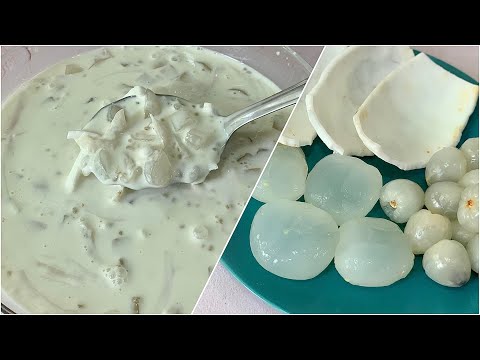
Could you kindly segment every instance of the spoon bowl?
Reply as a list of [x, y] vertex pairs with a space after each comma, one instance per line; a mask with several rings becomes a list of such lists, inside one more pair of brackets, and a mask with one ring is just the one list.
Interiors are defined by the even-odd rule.
[[[227, 116], [222, 116], [218, 115], [219, 118], [223, 118], [224, 127], [229, 139], [236, 130], [250, 122], [274, 112], [295, 104], [300, 96], [303, 89], [308, 79], [305, 79], [300, 82], [269, 97], [259, 101], [249, 106]], [[100, 114], [115, 105], [119, 106], [129, 99], [132, 99], [138, 97], [135, 95], [130, 95], [103, 106], [93, 115], [92, 120]], [[171, 101], [177, 101], [186, 106], [193, 103], [183, 98], [174, 95], [158, 94], [154, 94], [158, 97], [167, 99]]]
[[[286, 89], [227, 116], [220, 116], [209, 103], [197, 104], [173, 95], [156, 94], [147, 89], [135, 87], [124, 97], [102, 107], [82, 130], [69, 132], [68, 139], [74, 139], [84, 152], [80, 154], [69, 179], [67, 189], [72, 189], [80, 173], [86, 174], [93, 173], [101, 181], [107, 185], [119, 185], [136, 190], [149, 187], [163, 187], [176, 183], [198, 184], [203, 182], [210, 171], [217, 169], [221, 156], [226, 144], [236, 130], [257, 119], [296, 103], [308, 79], [306, 79]], [[125, 168], [125, 156], [136, 161], [132, 162], [137, 165], [136, 174], [124, 175], [129, 171]], [[95, 153], [87, 154], [92, 148], [97, 149]], [[116, 159], [116, 164], [109, 163], [112, 159]], [[113, 174], [114, 171], [123, 177]], [[122, 150], [124, 155], [117, 153]], [[109, 171], [108, 167], [116, 169]], [[107, 122], [100, 118], [100, 114]]]

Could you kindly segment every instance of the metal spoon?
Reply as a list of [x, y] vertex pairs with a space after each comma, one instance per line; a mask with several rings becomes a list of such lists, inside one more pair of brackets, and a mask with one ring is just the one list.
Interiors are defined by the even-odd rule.
[[[216, 160], [208, 157], [195, 160], [195, 163], [184, 163], [190, 161], [189, 157], [179, 158], [175, 157], [176, 163], [169, 163], [168, 172], [161, 180], [153, 180], [152, 173], [154, 168], [158, 176], [163, 176], [161, 167], [165, 165], [159, 163], [158, 158], [147, 160], [144, 166], [148, 163], [149, 168], [148, 175], [144, 172], [144, 178], [140, 178], [138, 184], [119, 182], [115, 184], [136, 189], [147, 187], [163, 187], [175, 183], [186, 183], [197, 184], [203, 182], [211, 170], [216, 168], [211, 161], [220, 161], [221, 154], [226, 144], [237, 129], [259, 118], [286, 107], [294, 104], [298, 99], [307, 81], [306, 79], [299, 83], [269, 97], [227, 116], [222, 116], [215, 114], [222, 123], [225, 131], [218, 143], [216, 153]], [[102, 108], [93, 116], [92, 120], [100, 113], [107, 110], [116, 113], [120, 108], [124, 102], [131, 101], [138, 95], [130, 95], [107, 105]], [[178, 103], [186, 107], [189, 107], [194, 104], [182, 98], [172, 95], [154, 94], [160, 98], [161, 103]], [[75, 182], [79, 175], [79, 166], [84, 157], [80, 154], [71, 171], [68, 178], [73, 180], [67, 181], [67, 191], [73, 189]], [[107, 118], [113, 118], [112, 114], [108, 113]], [[95, 171], [91, 171], [98, 177]], [[168, 181], [168, 174], [171, 175]]]
[[[298, 83], [269, 97], [257, 102], [230, 115], [223, 117], [225, 131], [229, 139], [236, 130], [250, 122], [291, 105], [295, 104], [299, 97], [308, 79], [306, 79]], [[93, 119], [100, 113], [111, 107], [113, 105], [119, 105], [128, 99], [136, 97], [135, 94], [131, 96], [128, 96], [108, 104], [100, 109], [92, 118]], [[171, 95], [155, 94], [158, 96], [168, 98], [174, 101], [178, 101], [184, 104], [190, 102], [183, 98]]]
[[235, 131], [246, 124], [252, 121], [296, 103], [308, 79], [306, 79], [298, 83], [267, 98], [253, 104], [224, 118], [224, 127], [229, 139]]

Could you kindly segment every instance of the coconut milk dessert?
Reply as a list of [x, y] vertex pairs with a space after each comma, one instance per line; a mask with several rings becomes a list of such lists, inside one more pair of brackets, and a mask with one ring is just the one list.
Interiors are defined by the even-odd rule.
[[87, 176], [93, 173], [99, 181], [107, 185], [117, 185], [135, 190], [152, 187], [164, 187], [174, 183], [189, 183], [198, 184], [204, 181], [211, 170], [215, 170], [228, 137], [224, 127], [224, 118], [215, 114], [212, 104], [195, 104], [180, 98], [156, 94], [146, 88], [135, 86], [120, 100], [101, 109], [83, 129], [68, 132], [67, 138], [75, 139], [81, 150], [66, 181], [66, 187], [69, 192], [73, 190], [79, 178], [80, 173]]
[[[226, 56], [198, 47], [117, 47], [89, 52], [55, 65], [25, 84], [6, 100], [2, 112], [2, 289], [27, 311], [39, 313], [190, 313], [279, 135], [275, 123], [284, 123], [288, 110], [256, 121], [238, 130], [222, 149], [226, 139], [216, 124], [216, 114], [227, 115], [278, 91], [278, 87], [251, 68]], [[153, 101], [155, 94], [175, 95], [195, 104], [190, 110], [181, 104]], [[132, 94], [136, 97], [97, 113], [103, 106]]]

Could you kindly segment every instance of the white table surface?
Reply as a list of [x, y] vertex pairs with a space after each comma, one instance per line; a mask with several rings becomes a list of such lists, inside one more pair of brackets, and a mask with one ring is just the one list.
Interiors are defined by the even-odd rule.
[[[232, 276], [227, 269], [219, 263], [214, 271], [195, 308], [194, 313], [199, 314], [277, 314], [281, 312], [273, 308], [261, 299], [254, 295]], [[414, 48], [432, 55], [445, 61], [456, 67], [477, 80], [479, 79], [479, 50], [478, 46], [446, 46], [442, 47], [436, 46], [411, 46]], [[319, 48], [301, 47], [293, 47], [306, 61], [313, 65], [318, 54]]]

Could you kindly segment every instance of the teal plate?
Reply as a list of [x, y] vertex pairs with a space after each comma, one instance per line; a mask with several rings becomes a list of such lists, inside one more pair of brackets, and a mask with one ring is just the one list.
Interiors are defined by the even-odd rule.
[[[478, 275], [473, 272], [470, 281], [462, 288], [450, 288], [441, 286], [427, 277], [422, 267], [422, 256], [416, 256], [414, 267], [408, 276], [388, 287], [372, 288], [353, 286], [343, 280], [334, 267], [333, 261], [319, 276], [307, 281], [295, 281], [278, 277], [268, 272], [257, 263], [250, 250], [249, 239], [250, 226], [256, 212], [263, 203], [251, 198], [240, 221], [227, 246], [221, 260], [231, 273], [252, 292], [274, 307], [287, 313], [479, 313], [479, 286]], [[427, 189], [423, 170], [403, 171], [375, 157], [365, 157], [363, 160], [379, 169], [385, 183], [397, 178], [407, 178], [418, 183], [422, 188]], [[321, 158], [332, 153], [317, 136], [313, 144], [303, 148], [310, 171]], [[459, 146], [468, 138], [479, 136], [479, 107], [478, 103], [463, 133]], [[439, 65], [450, 72], [471, 83], [478, 84], [475, 80], [452, 66], [438, 59], [430, 57]], [[378, 202], [367, 216], [374, 217], [386, 217]]]

